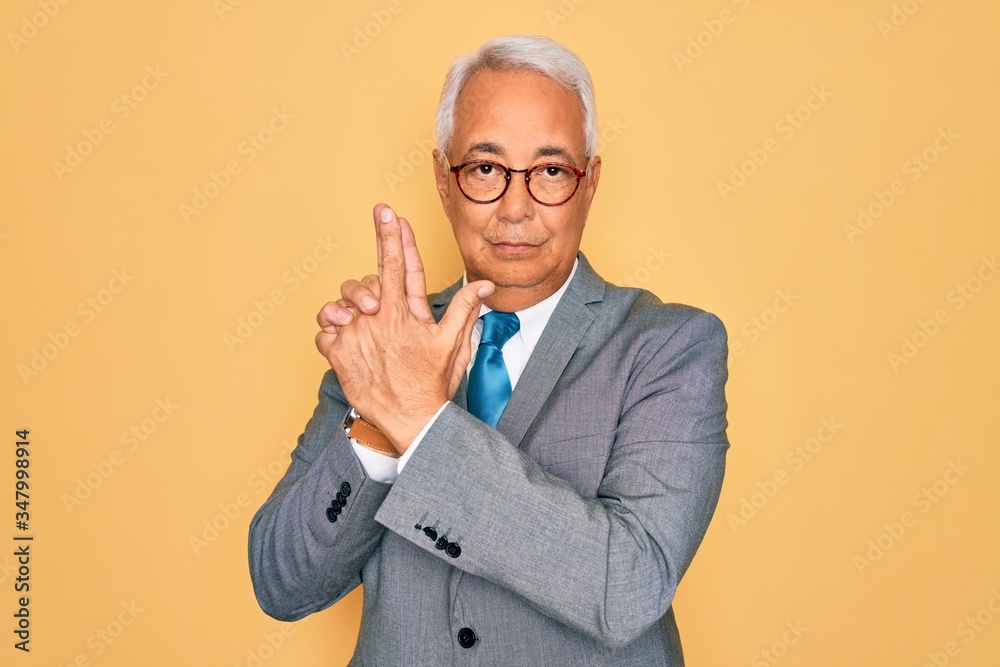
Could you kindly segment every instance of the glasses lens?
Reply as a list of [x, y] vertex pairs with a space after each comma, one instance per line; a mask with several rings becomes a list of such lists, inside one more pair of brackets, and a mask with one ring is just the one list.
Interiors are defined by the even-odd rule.
[[573, 195], [577, 187], [578, 180], [574, 171], [569, 166], [554, 164], [545, 164], [533, 168], [529, 174], [528, 186], [531, 193], [536, 199], [543, 203], [553, 205], [564, 203]]
[[496, 164], [481, 161], [469, 163], [458, 172], [459, 183], [464, 194], [472, 200], [489, 201], [499, 197], [504, 190], [506, 182], [505, 172]]

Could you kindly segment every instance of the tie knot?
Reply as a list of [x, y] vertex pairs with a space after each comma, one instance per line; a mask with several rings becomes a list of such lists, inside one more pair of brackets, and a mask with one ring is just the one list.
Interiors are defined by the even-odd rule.
[[515, 313], [491, 311], [482, 316], [483, 328], [479, 344], [491, 344], [500, 350], [519, 329], [519, 320]]

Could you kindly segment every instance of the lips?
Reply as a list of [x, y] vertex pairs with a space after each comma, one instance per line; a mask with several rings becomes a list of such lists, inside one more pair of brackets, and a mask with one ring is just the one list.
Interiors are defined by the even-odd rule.
[[500, 243], [492, 243], [491, 245], [499, 252], [505, 254], [516, 254], [529, 253], [536, 249], [538, 245], [530, 243], [514, 242], [502, 242]]
[[497, 246], [526, 247], [534, 247], [542, 245], [546, 239], [542, 238], [505, 238], [494, 236], [484, 236], [484, 240], [492, 245]]

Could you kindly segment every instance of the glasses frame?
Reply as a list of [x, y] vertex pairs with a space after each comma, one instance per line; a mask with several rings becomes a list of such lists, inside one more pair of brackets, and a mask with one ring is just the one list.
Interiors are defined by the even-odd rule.
[[[510, 186], [512, 173], [524, 173], [526, 189], [530, 197], [540, 205], [552, 207], [565, 204], [572, 198], [578, 190], [581, 179], [586, 176], [586, 171], [577, 169], [571, 165], [559, 162], [551, 162], [541, 163], [525, 169], [512, 169], [496, 161], [476, 159], [467, 161], [457, 166], [450, 166], [449, 170], [455, 175], [457, 185], [461, 193], [470, 201], [480, 204], [489, 204], [497, 201], [502, 198]], [[544, 167], [558, 167], [571, 169], [576, 177], [576, 185], [568, 197], [559, 203], [549, 203], [541, 201], [534, 195], [530, 188], [530, 174]], [[487, 200], [481, 200], [471, 197], [462, 187], [459, 176], [459, 171], [471, 164], [488, 164], [498, 168], [505, 173], [505, 182], [503, 190], [494, 198]]]

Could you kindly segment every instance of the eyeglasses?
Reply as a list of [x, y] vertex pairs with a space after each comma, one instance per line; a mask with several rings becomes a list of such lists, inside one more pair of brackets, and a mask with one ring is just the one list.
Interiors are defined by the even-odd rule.
[[474, 160], [449, 168], [455, 175], [459, 189], [466, 198], [476, 203], [487, 204], [497, 201], [504, 195], [510, 184], [512, 173], [524, 173], [525, 181], [528, 192], [534, 201], [546, 206], [557, 206], [565, 203], [573, 197], [578, 188], [580, 180], [586, 175], [586, 171], [580, 171], [569, 165], [561, 163], [542, 163], [527, 169], [511, 169], [500, 163], [486, 160]]

